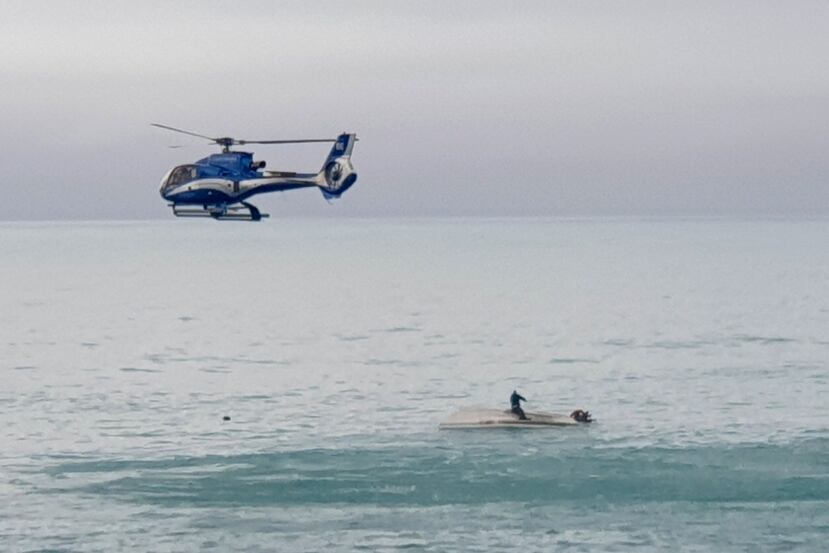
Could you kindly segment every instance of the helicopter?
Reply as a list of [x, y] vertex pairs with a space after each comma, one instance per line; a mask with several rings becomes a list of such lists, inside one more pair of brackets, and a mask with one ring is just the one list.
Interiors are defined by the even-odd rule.
[[[210, 137], [201, 134], [156, 123], [151, 123], [156, 127], [205, 139], [221, 147], [221, 153], [216, 153], [192, 163], [175, 167], [166, 173], [161, 182], [160, 195], [168, 201], [174, 215], [178, 217], [210, 217], [217, 220], [236, 220], [257, 221], [270, 216], [245, 200], [257, 194], [311, 187], [318, 187], [327, 200], [338, 198], [356, 182], [357, 176], [351, 162], [351, 155], [357, 138], [355, 133], [342, 133], [335, 139], [259, 140], [245, 140], [228, 137]], [[291, 144], [316, 142], [334, 142], [333, 146], [318, 173], [303, 173], [283, 171], [265, 171], [266, 161], [253, 159], [253, 153], [231, 150], [232, 146], [251, 144]]]

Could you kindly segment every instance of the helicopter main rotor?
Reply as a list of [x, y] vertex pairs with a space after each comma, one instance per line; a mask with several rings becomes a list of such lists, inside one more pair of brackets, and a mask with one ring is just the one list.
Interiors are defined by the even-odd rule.
[[221, 147], [223, 153], [229, 152], [231, 146], [237, 145], [254, 144], [283, 144], [306, 143], [335, 142], [337, 139], [302, 139], [280, 140], [249, 140], [237, 139], [230, 137], [211, 137], [197, 133], [160, 124], [152, 123], [151, 125], [168, 130], [193, 136], [205, 139]]

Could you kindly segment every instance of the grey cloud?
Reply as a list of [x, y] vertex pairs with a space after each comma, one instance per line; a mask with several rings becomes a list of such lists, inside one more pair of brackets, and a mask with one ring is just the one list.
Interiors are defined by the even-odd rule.
[[[780, 213], [825, 212], [829, 206], [827, 149], [829, 142], [829, 75], [825, 70], [829, 41], [829, 7], [822, 3], [506, 2], [277, 2], [227, 2], [55, 5], [51, 3], [11, 2], [0, 21], [4, 45], [0, 50], [3, 192], [0, 218], [135, 218], [168, 216], [156, 184], [168, 167], [200, 157], [211, 150], [196, 139], [169, 135], [147, 124], [161, 122], [210, 134], [262, 138], [332, 135], [347, 128], [362, 136], [354, 155], [359, 184], [334, 207], [307, 191], [268, 197], [260, 202], [276, 215], [555, 215], [604, 213]], [[309, 146], [255, 150], [275, 168], [315, 168], [325, 151]], [[185, 144], [185, 149], [169, 150], [168, 144]]]

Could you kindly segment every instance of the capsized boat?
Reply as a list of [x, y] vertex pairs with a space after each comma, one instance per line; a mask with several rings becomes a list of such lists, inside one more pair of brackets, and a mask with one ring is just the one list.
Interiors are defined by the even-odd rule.
[[473, 407], [462, 409], [450, 416], [447, 420], [440, 424], [439, 428], [446, 429], [480, 428], [529, 427], [553, 427], [576, 426], [589, 423], [593, 420], [588, 412], [580, 409], [573, 411], [570, 415], [541, 412], [525, 412], [527, 420], [522, 420], [510, 410]]

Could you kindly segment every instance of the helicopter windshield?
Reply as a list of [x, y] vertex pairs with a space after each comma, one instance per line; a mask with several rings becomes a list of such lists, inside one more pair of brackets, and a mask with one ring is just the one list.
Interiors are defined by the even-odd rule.
[[165, 189], [175, 187], [197, 179], [199, 175], [198, 167], [195, 165], [182, 165], [184, 166], [179, 166], [172, 170], [164, 186]]

